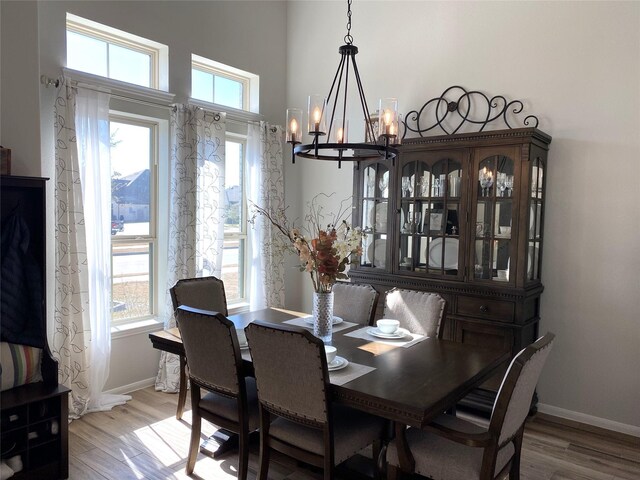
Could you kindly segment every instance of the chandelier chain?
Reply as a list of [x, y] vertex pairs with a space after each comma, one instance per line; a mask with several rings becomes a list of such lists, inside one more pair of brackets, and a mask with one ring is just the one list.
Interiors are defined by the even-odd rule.
[[348, 4], [347, 17], [348, 20], [347, 25], [347, 33], [344, 38], [345, 43], [349, 45], [353, 44], [353, 38], [350, 33], [351, 27], [351, 19], [352, 15], [351, 8], [352, 0], [348, 0]]

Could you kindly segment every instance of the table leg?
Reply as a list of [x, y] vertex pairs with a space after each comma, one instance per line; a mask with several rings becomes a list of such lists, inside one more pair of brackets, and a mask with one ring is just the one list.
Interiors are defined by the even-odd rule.
[[187, 390], [186, 365], [186, 357], [182, 356], [179, 357], [180, 363], [179, 386], [178, 401], [176, 417], [179, 421], [182, 417], [186, 401]]

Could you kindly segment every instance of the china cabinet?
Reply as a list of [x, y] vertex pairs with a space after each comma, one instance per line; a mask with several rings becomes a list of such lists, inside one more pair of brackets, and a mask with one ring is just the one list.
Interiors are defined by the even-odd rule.
[[[537, 338], [542, 288], [540, 267], [542, 255], [547, 155], [551, 137], [536, 128], [527, 127], [413, 138], [404, 141], [394, 162], [379, 160], [364, 161], [354, 167], [354, 223], [364, 228], [363, 253], [358, 264], [349, 271], [350, 278], [357, 283], [369, 283], [382, 293], [394, 287], [438, 292], [448, 300], [448, 311], [444, 337], [461, 342], [508, 350], [513, 355]], [[464, 400], [461, 405], [489, 413], [507, 365]], [[380, 303], [377, 319], [381, 316], [384, 301]]]

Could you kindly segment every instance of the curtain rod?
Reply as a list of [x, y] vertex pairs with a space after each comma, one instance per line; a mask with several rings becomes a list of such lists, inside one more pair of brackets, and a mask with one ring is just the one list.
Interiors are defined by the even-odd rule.
[[[112, 97], [129, 101], [144, 105], [168, 109], [174, 109], [176, 105], [168, 105], [151, 102], [109, 92]], [[54, 79], [45, 75], [41, 75], [40, 80], [43, 85], [47, 88], [53, 86], [57, 88], [61, 85], [61, 77]], [[231, 118], [226, 118], [226, 122], [234, 123], [238, 125], [252, 124], [256, 125], [260, 125], [260, 121], [252, 120], [241, 121]], [[98, 92], [105, 92], [103, 90], [81, 82], [74, 81], [76, 86], [80, 83], [83, 88]], [[269, 130], [273, 133], [277, 132], [277, 126], [271, 126]], [[195, 108], [206, 110], [205, 108], [194, 104]]]

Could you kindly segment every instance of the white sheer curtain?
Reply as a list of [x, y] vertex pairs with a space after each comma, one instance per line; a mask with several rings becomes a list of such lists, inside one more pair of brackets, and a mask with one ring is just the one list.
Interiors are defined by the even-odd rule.
[[56, 176], [55, 180], [56, 222], [55, 330], [51, 344], [53, 353], [59, 363], [59, 381], [72, 390], [69, 411], [70, 417], [76, 418], [90, 411], [107, 410], [132, 398], [125, 395], [105, 395], [102, 390], [108, 377], [111, 345], [111, 288], [110, 235], [111, 181], [109, 153], [109, 94], [69, 86], [69, 79], [63, 79], [56, 101]]
[[[247, 146], [248, 170], [248, 196], [253, 203], [267, 209], [276, 211], [284, 208], [283, 130], [281, 126], [272, 126], [262, 121], [259, 125], [249, 125]], [[250, 308], [284, 307], [284, 250], [277, 247], [279, 233], [261, 214], [255, 217], [253, 228], [249, 228], [251, 255]]]
[[[169, 290], [179, 279], [213, 275], [220, 278], [224, 235], [224, 218], [225, 114], [209, 112], [198, 107], [187, 105], [177, 105], [171, 114], [170, 131], [171, 152], [170, 159], [170, 208], [167, 286], [165, 300], [166, 311], [170, 312], [165, 319], [165, 328], [176, 327]], [[179, 358], [175, 355], [162, 352], [156, 382], [156, 390], [175, 393], [179, 388]]]

